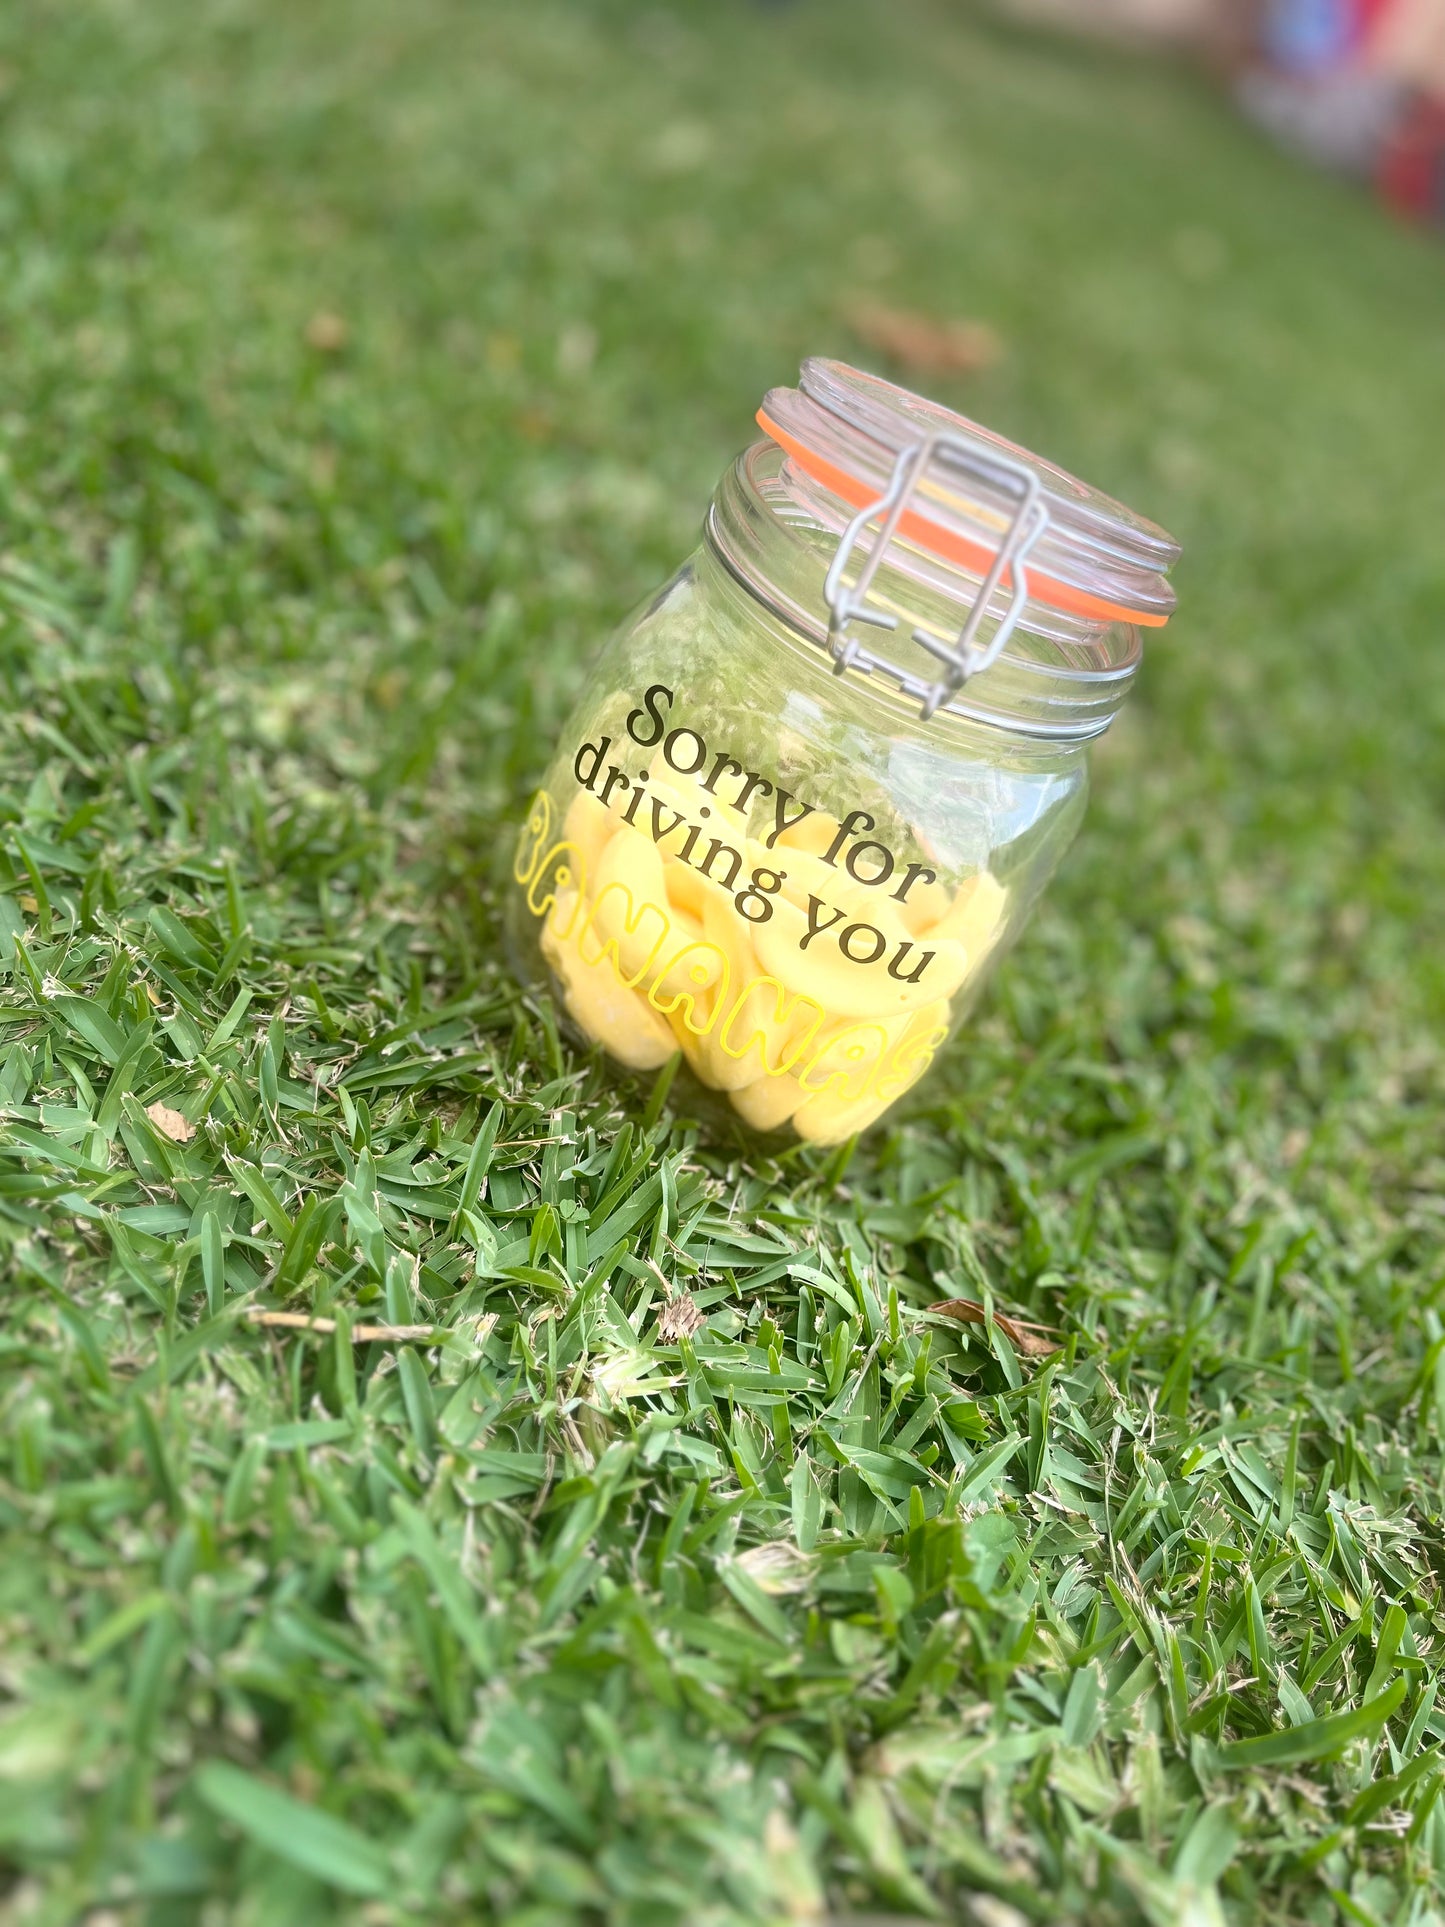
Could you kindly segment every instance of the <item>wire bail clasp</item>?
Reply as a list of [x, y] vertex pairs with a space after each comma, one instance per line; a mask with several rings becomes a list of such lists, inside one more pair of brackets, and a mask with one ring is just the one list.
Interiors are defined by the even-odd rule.
[[[823, 593], [830, 613], [827, 642], [836, 675], [854, 667], [866, 674], [876, 671], [896, 679], [904, 693], [918, 699], [925, 722], [973, 676], [988, 668], [1003, 651], [1026, 605], [1029, 591], [1024, 561], [1049, 524], [1049, 512], [1038, 476], [1026, 466], [1001, 455], [986, 454], [953, 435], [939, 431], [900, 451], [885, 492], [855, 515], [845, 528], [826, 576]], [[920, 483], [940, 451], [952, 458], [948, 465], [1017, 497], [1017, 505], [957, 636], [951, 643], [920, 627], [912, 630], [911, 639], [944, 667], [941, 675], [929, 681], [872, 653], [849, 631], [852, 624], [862, 623], [889, 630], [897, 629], [897, 615], [867, 605], [872, 581]], [[975, 640], [992, 599], [1007, 572], [1012, 593], [1005, 613], [988, 643], [980, 649]], [[844, 582], [844, 571], [861, 533], [881, 513], [880, 530], [854, 584]]]

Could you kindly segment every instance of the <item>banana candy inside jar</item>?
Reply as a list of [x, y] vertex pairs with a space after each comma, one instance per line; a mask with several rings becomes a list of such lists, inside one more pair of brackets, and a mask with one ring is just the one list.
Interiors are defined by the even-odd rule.
[[943, 408], [839, 363], [809, 360], [796, 389], [772, 391], [757, 416], [764, 432], [719, 483], [696, 554], [605, 647], [519, 835], [508, 921], [513, 953], [526, 980], [551, 983], [576, 1031], [633, 1071], [654, 1070], [680, 1051], [698, 1084], [752, 1129], [833, 1144], [869, 1126], [915, 1084], [962, 1020], [1071, 840], [1085, 807], [1088, 743], [1114, 719], [1140, 661], [1140, 630], [1168, 620], [1176, 545], [1163, 531], [1062, 472]]

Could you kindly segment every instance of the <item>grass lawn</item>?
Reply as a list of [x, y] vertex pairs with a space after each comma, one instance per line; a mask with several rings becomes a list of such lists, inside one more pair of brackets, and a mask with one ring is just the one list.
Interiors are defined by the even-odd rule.
[[[639, 6], [511, 0], [20, 0], [0, 20], [0, 1918], [19, 1927], [317, 1927], [327, 1922], [728, 1927], [828, 1921], [1418, 1923], [1445, 1920], [1445, 1422], [1444, 249], [1265, 147], [1189, 75], [1001, 27], [943, 0]], [[897, 1124], [851, 1152], [742, 1157], [571, 1046], [511, 985], [497, 945], [498, 891], [517, 819], [600, 635], [680, 559], [762, 393], [814, 350], [867, 359], [848, 317], [866, 299], [990, 323], [1006, 346], [995, 368], [927, 385], [1151, 513], [1185, 540], [1180, 611], [1098, 759], [1089, 825], [978, 1021]], [[927, 1310], [959, 1294], [1058, 1328], [1047, 1358]], [[684, 1287], [709, 1316], [690, 1346], [663, 1342], [657, 1314]], [[334, 1331], [259, 1324], [257, 1308], [324, 1317]]]

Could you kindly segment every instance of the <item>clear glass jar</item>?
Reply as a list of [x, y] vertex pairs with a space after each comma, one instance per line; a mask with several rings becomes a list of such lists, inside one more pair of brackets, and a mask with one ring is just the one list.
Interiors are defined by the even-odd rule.
[[696, 554], [604, 647], [519, 837], [507, 924], [517, 968], [531, 983], [551, 985], [576, 1032], [634, 1071], [654, 1071], [679, 1051], [707, 1098], [754, 1130], [834, 1144], [872, 1124], [915, 1083], [969, 1011], [1074, 836], [1087, 799], [1086, 746], [1114, 717], [1138, 667], [1141, 629], [1168, 619], [1173, 539], [1098, 492], [933, 403], [837, 363], [811, 360], [796, 390], [773, 390], [757, 417], [765, 432], [721, 480]]

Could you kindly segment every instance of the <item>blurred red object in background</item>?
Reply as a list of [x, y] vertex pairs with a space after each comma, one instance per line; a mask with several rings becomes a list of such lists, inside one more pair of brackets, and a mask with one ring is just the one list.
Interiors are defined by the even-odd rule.
[[1395, 209], [1412, 217], [1445, 222], [1445, 99], [1420, 96], [1407, 104], [1401, 117], [1384, 140], [1375, 172], [1381, 196]]
[[1402, 214], [1445, 222], [1445, 0], [1001, 0], [1009, 12], [1028, 20], [1191, 48], [1230, 79], [1242, 110], [1275, 138], [1321, 164], [1374, 182], [1381, 197]]
[[1414, 217], [1445, 222], [1445, 0], [1386, 0], [1370, 37], [1366, 53], [1375, 68], [1402, 86], [1401, 111], [1385, 135], [1376, 161], [1375, 176], [1381, 196], [1395, 209]]

